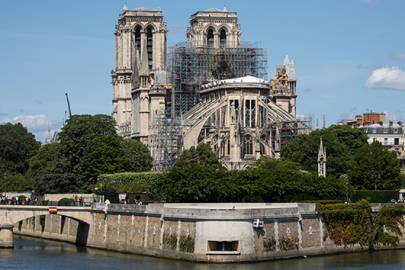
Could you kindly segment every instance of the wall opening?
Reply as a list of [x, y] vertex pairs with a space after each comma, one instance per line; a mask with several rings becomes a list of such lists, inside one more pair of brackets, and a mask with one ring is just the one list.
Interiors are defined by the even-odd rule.
[[208, 241], [208, 248], [207, 252], [213, 252], [217, 253], [226, 252], [226, 253], [231, 252], [239, 252], [239, 241]]

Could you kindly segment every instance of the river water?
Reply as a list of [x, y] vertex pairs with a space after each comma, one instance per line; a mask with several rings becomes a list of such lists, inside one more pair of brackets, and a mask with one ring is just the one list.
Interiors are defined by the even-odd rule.
[[212, 269], [216, 270], [229, 269], [235, 270], [266, 269], [297, 269], [304, 270], [315, 269], [342, 270], [351, 269], [376, 269], [405, 269], [405, 250], [398, 250], [370, 252], [369, 251], [349, 254], [342, 254], [265, 262], [251, 263], [217, 264], [197, 263], [151, 257], [77, 246], [73, 244], [28, 237], [22, 236], [15, 236], [14, 241], [15, 249], [0, 249], [0, 269], [114, 269], [143, 269], [147, 270], [162, 269], [196, 269], [200, 270]]

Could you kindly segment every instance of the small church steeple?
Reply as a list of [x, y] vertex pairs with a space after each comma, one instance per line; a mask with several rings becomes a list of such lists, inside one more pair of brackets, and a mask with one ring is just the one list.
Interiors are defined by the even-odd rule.
[[326, 147], [323, 146], [322, 136], [320, 139], [320, 145], [318, 155], [318, 176], [322, 177], [320, 176], [326, 177]]

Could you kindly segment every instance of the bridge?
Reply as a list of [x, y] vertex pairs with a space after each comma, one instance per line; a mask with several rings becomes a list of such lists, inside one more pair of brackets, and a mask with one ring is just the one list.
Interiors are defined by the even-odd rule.
[[[13, 228], [16, 223], [25, 219], [32, 217], [43, 215], [54, 214], [64, 216], [90, 225], [92, 216], [91, 213], [92, 207], [58, 206], [51, 206], [21, 205], [0, 205], [0, 248], [14, 248], [13, 237]], [[102, 209], [105, 205], [101, 205]]]

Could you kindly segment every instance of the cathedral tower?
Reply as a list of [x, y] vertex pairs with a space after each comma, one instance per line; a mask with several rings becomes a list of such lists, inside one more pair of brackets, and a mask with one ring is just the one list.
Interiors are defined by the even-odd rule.
[[217, 48], [224, 47], [240, 47], [241, 29], [237, 22], [238, 18], [236, 12], [228, 12], [225, 5], [223, 10], [212, 8], [204, 11], [200, 11], [192, 15], [190, 21], [190, 27], [188, 27], [186, 35], [188, 43], [195, 47], [200, 47], [205, 46]]
[[117, 133], [122, 136], [130, 136], [132, 128], [131, 124], [133, 113], [132, 109], [133, 105], [132, 102], [131, 91], [135, 87], [139, 86], [138, 76], [133, 76], [134, 72], [138, 71], [139, 61], [135, 61], [136, 55], [147, 55], [148, 67], [151, 76], [153, 77], [154, 73], [166, 69], [166, 38], [167, 28], [166, 24], [163, 20], [162, 12], [158, 9], [154, 10], [150, 10], [143, 7], [132, 9], [124, 5], [122, 12], [119, 16], [118, 23], [115, 28], [116, 44], [116, 63], [115, 70], [111, 72], [113, 88], [113, 111], [112, 115], [117, 124]]

